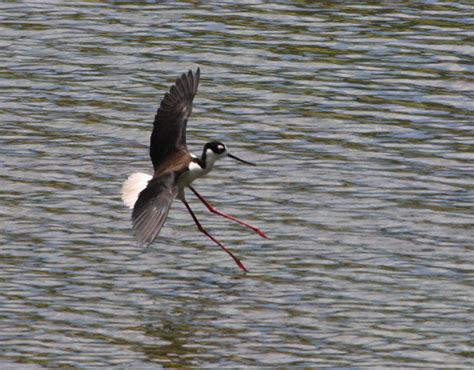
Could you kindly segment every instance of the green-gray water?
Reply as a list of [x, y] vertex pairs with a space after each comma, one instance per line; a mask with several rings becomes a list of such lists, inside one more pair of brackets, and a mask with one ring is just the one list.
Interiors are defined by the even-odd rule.
[[[178, 368], [295, 367], [412, 367], [465, 368], [474, 366], [474, 58], [474, 8], [471, 2], [273, 2], [176, 2], [0, 2], [0, 368]], [[268, 242], [235, 224], [209, 213], [191, 194], [187, 195], [203, 224], [245, 262], [252, 272], [244, 276], [227, 255], [198, 232], [182, 204], [175, 202], [159, 240], [146, 250], [137, 246], [130, 231], [130, 211], [122, 205], [119, 192], [123, 180], [135, 170], [149, 172], [148, 143], [154, 113], [161, 97], [180, 72], [201, 67], [202, 79], [188, 131], [189, 147], [197, 154], [206, 140], [223, 140], [235, 154], [260, 164], [254, 168], [223, 160], [208, 178], [197, 181], [196, 188], [219, 208], [260, 226], [271, 238]]]

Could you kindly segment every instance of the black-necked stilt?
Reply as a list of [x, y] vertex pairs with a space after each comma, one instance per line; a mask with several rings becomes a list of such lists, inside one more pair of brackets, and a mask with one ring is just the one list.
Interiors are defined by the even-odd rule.
[[145, 245], [152, 243], [159, 233], [165, 221], [172, 202], [175, 197], [182, 201], [191, 215], [199, 230], [203, 233], [230, 255], [241, 269], [249, 271], [236, 256], [202, 227], [186, 200], [184, 191], [187, 186], [193, 192], [211, 212], [227, 218], [251, 229], [263, 237], [269, 239], [260, 229], [236, 218], [220, 211], [215, 208], [191, 186], [192, 182], [210, 172], [218, 159], [229, 157], [249, 165], [255, 165], [228, 153], [226, 146], [222, 143], [215, 141], [206, 143], [200, 157], [189, 152], [186, 143], [186, 127], [188, 119], [192, 112], [192, 102], [197, 91], [200, 77], [199, 67], [194, 75], [191, 70], [186, 74], [181, 75], [163, 98], [155, 116], [150, 145], [150, 155], [154, 170], [154, 176], [142, 173], [133, 173], [124, 183], [122, 189], [122, 198], [125, 204], [133, 209], [132, 216], [133, 229], [140, 244]]

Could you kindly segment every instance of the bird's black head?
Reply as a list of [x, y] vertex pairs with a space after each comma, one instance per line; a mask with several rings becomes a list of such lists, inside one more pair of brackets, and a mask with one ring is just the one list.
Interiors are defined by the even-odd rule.
[[209, 142], [205, 144], [204, 148], [204, 152], [207, 153], [209, 153], [206, 151], [210, 150], [213, 153], [219, 155], [225, 153], [226, 153], [227, 150], [225, 144], [221, 143], [223, 142], [214, 141], [213, 142]]
[[201, 159], [206, 163], [210, 164], [212, 166], [216, 160], [226, 156], [246, 164], [251, 165], [255, 165], [255, 164], [245, 161], [227, 152], [226, 146], [222, 142], [215, 141], [209, 142], [205, 144], [202, 155]]

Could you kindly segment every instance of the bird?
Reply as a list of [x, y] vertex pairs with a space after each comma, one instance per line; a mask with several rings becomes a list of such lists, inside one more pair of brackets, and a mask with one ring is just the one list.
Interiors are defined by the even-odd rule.
[[198, 229], [228, 254], [242, 271], [249, 272], [247, 268], [231, 251], [215, 238], [202, 226], [186, 199], [185, 194], [186, 187], [206, 206], [209, 211], [238, 223], [252, 230], [262, 237], [268, 239], [267, 235], [257, 227], [223, 212], [216, 208], [200, 194], [196, 190], [192, 184], [195, 180], [208, 174], [214, 167], [216, 161], [227, 157], [247, 165], [255, 166], [256, 164], [242, 159], [230, 153], [226, 145], [219, 141], [210, 141], [204, 144], [200, 157], [188, 151], [186, 140], [186, 132], [188, 120], [192, 113], [193, 100], [197, 92], [200, 80], [200, 67], [194, 72], [190, 71], [182, 74], [170, 88], [161, 101], [155, 116], [150, 141], [149, 155], [153, 166], [153, 175], [139, 172], [131, 174], [122, 185], [122, 200], [132, 211], [131, 221], [134, 233], [139, 244], [148, 246], [157, 238], [165, 222], [172, 203], [175, 198], [179, 199], [186, 207]]

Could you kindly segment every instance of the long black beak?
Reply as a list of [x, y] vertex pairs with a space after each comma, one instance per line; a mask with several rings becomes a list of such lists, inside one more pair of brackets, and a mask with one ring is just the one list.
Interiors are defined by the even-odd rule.
[[256, 164], [243, 160], [233, 155], [229, 154], [227, 154], [228, 156], [229, 157], [233, 159], [248, 165], [256, 166]]

